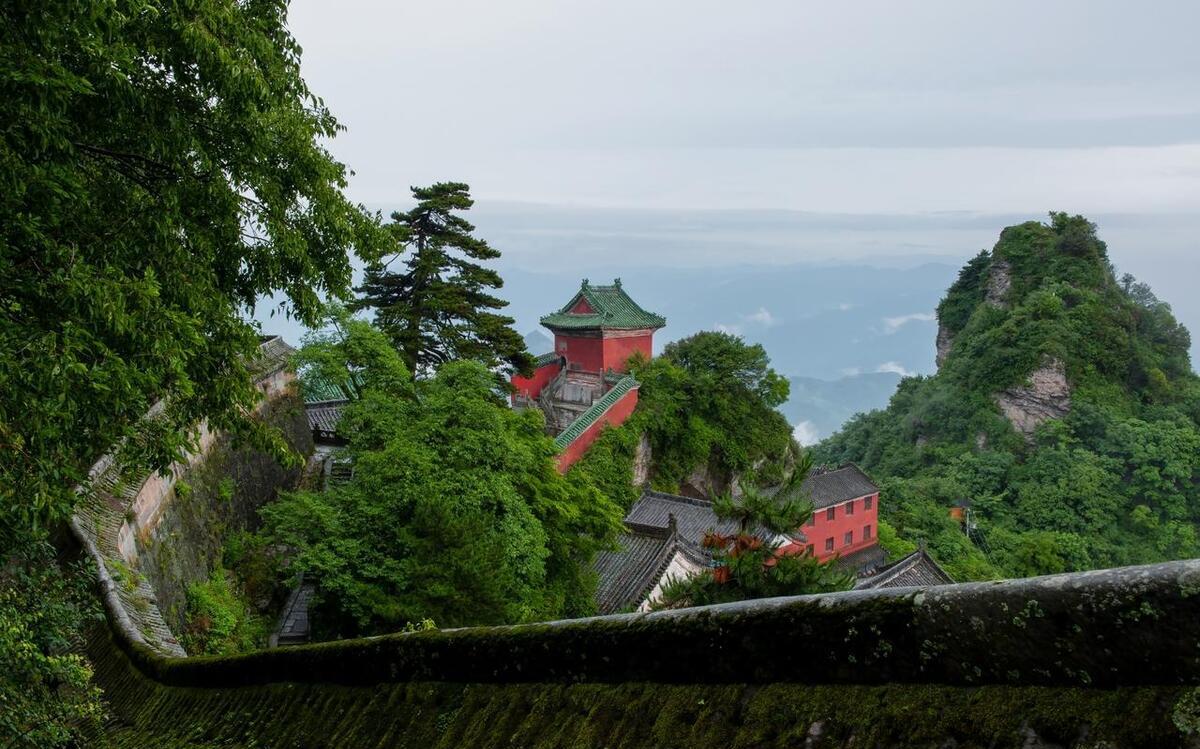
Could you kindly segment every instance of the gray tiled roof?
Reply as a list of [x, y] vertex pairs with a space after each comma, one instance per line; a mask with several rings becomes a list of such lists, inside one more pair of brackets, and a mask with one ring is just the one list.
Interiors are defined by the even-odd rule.
[[816, 468], [801, 484], [806, 497], [812, 501], [815, 509], [822, 509], [842, 502], [878, 492], [878, 487], [852, 462], [835, 469]]
[[955, 581], [923, 550], [918, 550], [856, 583], [855, 589], [872, 589], [915, 586], [922, 587], [950, 584]]
[[250, 370], [258, 377], [262, 377], [277, 371], [287, 366], [296, 350], [278, 335], [259, 336], [259, 350], [250, 364]]
[[619, 550], [598, 552], [593, 566], [598, 575], [596, 595], [598, 614], [610, 614], [637, 607], [643, 602], [664, 574], [677, 552], [682, 552], [698, 564], [704, 564], [704, 557], [700, 550], [682, 540], [674, 528], [649, 526], [627, 523], [625, 532], [618, 537]]
[[[645, 490], [626, 515], [626, 522], [661, 528], [667, 527], [669, 517], [674, 515], [680, 535], [685, 541], [698, 545], [708, 531], [712, 530], [725, 535], [736, 533], [738, 529], [737, 520], [720, 520], [716, 515], [711, 501], [650, 490]], [[764, 528], [760, 528], [754, 533], [765, 540], [778, 537]], [[803, 540], [804, 534], [798, 530], [788, 535], [794, 539]]]
[[844, 571], [852, 572], [857, 576], [863, 576], [872, 574], [886, 564], [887, 558], [886, 552], [877, 543], [872, 545], [838, 557], [834, 563], [835, 567]]
[[325, 432], [334, 433], [340, 420], [344, 407], [350, 402], [344, 399], [308, 403], [306, 409], [310, 429], [318, 429]]
[[719, 520], [713, 510], [713, 502], [649, 490], [646, 490], [626, 515], [626, 522], [653, 527], [666, 528], [670, 516], [674, 515], [680, 536], [691, 543], [699, 544], [705, 533], [712, 529], [724, 534], [736, 532], [738, 527], [737, 522], [733, 520]]

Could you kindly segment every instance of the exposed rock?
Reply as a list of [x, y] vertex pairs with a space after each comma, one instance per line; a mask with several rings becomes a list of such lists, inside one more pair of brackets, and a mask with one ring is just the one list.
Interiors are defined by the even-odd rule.
[[642, 433], [635, 450], [633, 465], [633, 484], [637, 487], [645, 486], [649, 482], [652, 459], [652, 450], [647, 433]]
[[980, 431], [976, 435], [975, 440], [976, 448], [981, 451], [987, 449], [989, 443], [986, 432]]
[[685, 496], [704, 499], [709, 499], [720, 494], [729, 489], [730, 483], [722, 477], [714, 474], [709, 465], [706, 461], [695, 468], [692, 472], [681, 484], [680, 493]]
[[1062, 418], [1069, 413], [1072, 388], [1066, 377], [1065, 366], [1060, 359], [1051, 359], [1031, 374], [1027, 385], [1007, 389], [995, 395], [995, 401], [1014, 429], [1030, 441], [1036, 427], [1049, 420]]
[[985, 303], [995, 307], [1003, 307], [1007, 306], [1006, 298], [1011, 287], [1011, 265], [1006, 261], [999, 258], [994, 258], [989, 271], [988, 282], [985, 299]]
[[935, 356], [936, 366], [940, 369], [948, 357], [953, 343], [953, 337], [949, 330], [946, 326], [939, 322], [936, 343], [936, 354]]

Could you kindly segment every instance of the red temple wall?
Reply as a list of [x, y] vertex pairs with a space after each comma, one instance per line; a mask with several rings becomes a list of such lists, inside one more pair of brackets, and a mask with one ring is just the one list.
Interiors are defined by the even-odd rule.
[[613, 405], [598, 419], [564, 449], [558, 458], [558, 470], [563, 473], [586, 453], [587, 449], [597, 438], [606, 425], [618, 426], [626, 420], [635, 409], [638, 401], [638, 389], [632, 389]]
[[609, 369], [618, 372], [628, 372], [626, 362], [635, 353], [640, 352], [648, 358], [652, 355], [653, 330], [633, 335], [597, 337], [557, 333], [555, 337], [555, 353], [566, 357], [569, 362], [585, 372], [603, 372]]
[[570, 363], [585, 371], [592, 372], [604, 372], [604, 341], [598, 337], [575, 336], [567, 334], [555, 333], [555, 352], [561, 356], [565, 356]]
[[561, 370], [560, 364], [556, 361], [536, 369], [531, 377], [527, 378], [518, 374], [513, 376], [511, 381], [515, 391], [512, 397], [514, 404], [517, 394], [523, 394], [535, 399], [539, 396], [541, 391]]
[[652, 331], [634, 336], [607, 338], [603, 338], [603, 352], [602, 357], [604, 370], [611, 369], [617, 372], [628, 372], [627, 361], [635, 353], [640, 352], [648, 358], [652, 357]]
[[[843, 556], [877, 544], [878, 532], [878, 494], [868, 495], [873, 502], [870, 510], [864, 510], [864, 500], [868, 497], [862, 497], [827, 508], [815, 510], [810, 524], [805, 524], [801, 529], [818, 559], [824, 560], [836, 555]], [[826, 540], [832, 538], [834, 542], [832, 551], [826, 551]], [[845, 533], [853, 533], [851, 545], [845, 544]], [[864, 528], [870, 526], [870, 537], [865, 537]], [[831, 508], [834, 512], [834, 519], [828, 519], [828, 512]], [[853, 515], [847, 512], [848, 505], [853, 505]]]

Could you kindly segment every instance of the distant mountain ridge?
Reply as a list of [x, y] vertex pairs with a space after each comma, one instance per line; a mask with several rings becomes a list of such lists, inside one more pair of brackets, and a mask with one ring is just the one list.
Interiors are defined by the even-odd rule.
[[779, 409], [797, 429], [796, 436], [805, 445], [829, 436], [841, 428], [843, 424], [855, 414], [885, 407], [902, 377], [900, 373], [888, 371], [850, 375], [834, 380], [805, 377], [789, 377], [790, 389], [789, 400]]

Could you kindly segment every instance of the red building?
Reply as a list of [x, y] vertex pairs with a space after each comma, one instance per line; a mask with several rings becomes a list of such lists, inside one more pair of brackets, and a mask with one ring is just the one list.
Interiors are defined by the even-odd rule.
[[538, 357], [537, 368], [531, 377], [516, 376], [512, 378], [514, 407], [539, 407], [546, 416], [547, 428], [555, 437], [560, 450], [559, 469], [563, 471], [580, 458], [605, 425], [621, 424], [636, 408], [638, 384], [628, 372], [628, 359], [636, 353], [651, 357], [653, 332], [666, 324], [665, 318], [646, 311], [629, 297], [618, 278], [612, 285], [594, 286], [584, 279], [578, 292], [559, 310], [541, 318], [541, 322], [555, 334], [554, 351]]
[[845, 559], [852, 555], [869, 556], [877, 549], [878, 511], [879, 488], [855, 465], [850, 463], [837, 468], [815, 468], [802, 485], [806, 496], [812, 502], [814, 509], [812, 517], [801, 529], [805, 537], [805, 547], [808, 552], [823, 560], [835, 556]]

